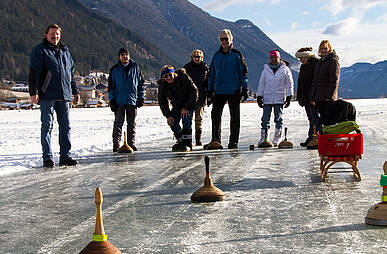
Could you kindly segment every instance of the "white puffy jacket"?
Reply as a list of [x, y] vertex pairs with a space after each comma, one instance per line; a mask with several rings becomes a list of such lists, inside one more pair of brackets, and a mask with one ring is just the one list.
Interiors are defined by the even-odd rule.
[[257, 94], [257, 96], [263, 96], [263, 104], [283, 104], [287, 96], [293, 96], [294, 92], [294, 85], [291, 71], [284, 62], [281, 62], [279, 69], [274, 73], [268, 64], [265, 64], [260, 79]]

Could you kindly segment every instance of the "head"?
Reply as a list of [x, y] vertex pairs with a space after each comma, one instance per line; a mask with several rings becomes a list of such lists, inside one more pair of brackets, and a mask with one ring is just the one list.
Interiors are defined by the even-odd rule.
[[332, 52], [333, 52], [333, 48], [330, 42], [328, 41], [330, 40], [322, 40], [324, 41], [320, 41], [322, 42], [320, 43], [318, 52], [319, 56], [323, 57], [327, 55]]
[[61, 38], [61, 35], [62, 31], [60, 27], [56, 24], [51, 24], [46, 28], [45, 33], [45, 39], [51, 44], [57, 46]]
[[204, 56], [202, 51], [198, 49], [194, 50], [191, 54], [191, 61], [196, 62], [194, 63], [198, 64], [203, 61], [203, 58]]
[[270, 63], [273, 65], [277, 65], [280, 61], [280, 51], [277, 49], [273, 50], [272, 50], [269, 52], [270, 56]]
[[121, 48], [119, 51], [119, 58], [122, 64], [128, 64], [130, 59], [129, 53], [128, 49], [124, 48]]
[[219, 37], [220, 44], [223, 49], [224, 50], [228, 50], [228, 49], [231, 45], [233, 41], [233, 37], [231, 31], [228, 29], [224, 29], [220, 32]]
[[310, 59], [315, 56], [312, 52], [312, 47], [306, 47], [298, 50], [295, 54], [296, 57], [300, 60], [302, 64], [306, 64], [309, 60]]
[[161, 75], [161, 79], [165, 81], [170, 84], [174, 82], [174, 80], [177, 75], [173, 66], [169, 65], [166, 65], [162, 67], [160, 71]]

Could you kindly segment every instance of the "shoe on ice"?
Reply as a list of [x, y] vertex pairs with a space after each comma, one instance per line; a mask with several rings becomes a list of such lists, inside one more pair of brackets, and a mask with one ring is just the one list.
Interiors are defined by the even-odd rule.
[[54, 168], [55, 166], [55, 164], [53, 160], [49, 159], [48, 160], [44, 160], [43, 163], [43, 167], [48, 168]]
[[310, 150], [314, 150], [318, 149], [318, 146], [317, 141], [313, 140], [311, 141], [307, 144], [306, 148]]
[[118, 151], [119, 147], [118, 145], [113, 145], [113, 152], [117, 152]]
[[210, 143], [203, 146], [204, 149], [212, 150], [223, 149], [223, 146], [217, 141], [211, 141]]
[[228, 145], [228, 149], [234, 149], [238, 148], [238, 143], [234, 142], [230, 142]]
[[78, 161], [75, 160], [70, 157], [64, 160], [59, 163], [60, 166], [74, 166], [78, 164]]

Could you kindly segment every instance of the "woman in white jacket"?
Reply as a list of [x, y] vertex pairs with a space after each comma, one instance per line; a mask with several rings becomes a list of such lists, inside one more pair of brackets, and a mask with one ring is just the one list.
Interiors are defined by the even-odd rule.
[[289, 107], [291, 99], [293, 95], [294, 84], [291, 72], [286, 63], [280, 59], [280, 54], [279, 50], [272, 50], [270, 53], [270, 62], [265, 64], [260, 78], [257, 95], [257, 102], [259, 107], [263, 108], [263, 115], [261, 121], [261, 138], [257, 144], [261, 144], [264, 140], [265, 136], [265, 129], [269, 126], [272, 109], [274, 108], [275, 136], [272, 142], [274, 146], [277, 146], [281, 138], [283, 121], [282, 116], [283, 107]]

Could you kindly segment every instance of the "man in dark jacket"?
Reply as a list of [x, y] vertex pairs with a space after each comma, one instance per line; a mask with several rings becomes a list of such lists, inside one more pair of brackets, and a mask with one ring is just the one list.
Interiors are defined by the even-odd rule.
[[[190, 77], [186, 73], [185, 69], [175, 70], [173, 66], [168, 65], [161, 67], [161, 78], [158, 82], [159, 87], [158, 94], [158, 100], [160, 108], [163, 114], [167, 119], [167, 123], [171, 128], [177, 141], [177, 143], [172, 148], [173, 151], [188, 151], [192, 150], [192, 117], [198, 97], [198, 93], [197, 88]], [[172, 106], [172, 109], [169, 108], [169, 102]], [[180, 120], [182, 120], [182, 128], [180, 125]]]
[[110, 70], [108, 82], [108, 93], [110, 106], [115, 115], [112, 138], [113, 138], [113, 152], [117, 152], [120, 144], [122, 133], [122, 128], [125, 118], [126, 113], [127, 127], [127, 143], [134, 151], [138, 151], [135, 145], [135, 126], [136, 128], [135, 120], [137, 113], [137, 108], [143, 106], [144, 100], [144, 87], [143, 89], [144, 79], [140, 69], [135, 62], [130, 59], [129, 52], [126, 48], [121, 48], [119, 51], [119, 61]]
[[30, 61], [29, 80], [29, 91], [31, 102], [35, 104], [40, 104], [41, 118], [41, 140], [43, 155], [43, 166], [51, 168], [55, 166], [53, 159], [51, 144], [51, 133], [53, 128], [54, 116], [54, 111], [56, 112], [58, 124], [59, 124], [60, 166], [72, 166], [77, 164], [78, 162], [70, 157], [71, 144], [70, 137], [70, 127], [69, 114], [72, 95], [74, 95], [74, 102], [78, 104], [79, 98], [78, 92], [74, 78], [74, 66], [72, 57], [67, 47], [60, 42], [61, 34], [61, 28], [56, 24], [52, 24], [47, 27], [45, 31], [45, 37], [42, 42], [32, 50]]
[[199, 97], [195, 109], [195, 138], [197, 146], [201, 146], [202, 124], [204, 109], [206, 102], [206, 97], [208, 82], [209, 67], [203, 60], [203, 55], [204, 57], [202, 50], [197, 49], [192, 52], [191, 57], [191, 61], [184, 66], [186, 70], [188, 75], [191, 77], [195, 84], [198, 89], [198, 95]]
[[232, 47], [233, 37], [231, 31], [228, 29], [224, 29], [219, 33], [220, 48], [214, 55], [210, 67], [210, 74], [208, 84], [208, 105], [213, 104], [211, 115], [212, 123], [212, 142], [204, 146], [205, 149], [222, 149], [221, 142], [221, 119], [224, 105], [228, 102], [230, 113], [230, 134], [228, 147], [229, 149], [236, 148], [239, 140], [240, 122], [240, 101], [244, 102], [248, 97], [248, 89], [247, 84], [248, 76], [246, 63], [241, 52]]

